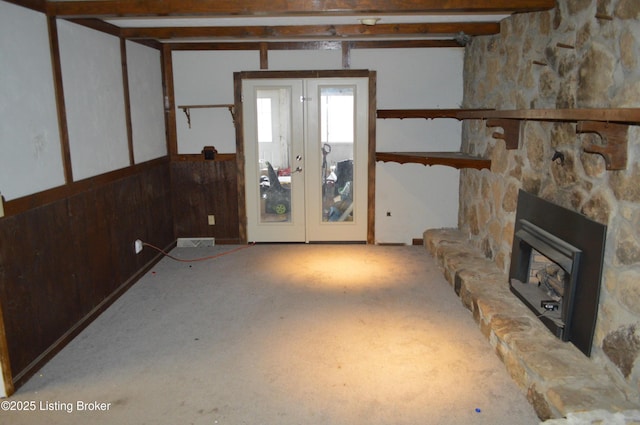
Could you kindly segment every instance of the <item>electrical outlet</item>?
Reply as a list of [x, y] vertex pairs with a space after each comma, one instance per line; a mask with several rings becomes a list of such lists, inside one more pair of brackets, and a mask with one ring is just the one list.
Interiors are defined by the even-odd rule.
[[215, 215], [208, 215], [208, 224], [211, 225], [215, 225]]
[[139, 254], [143, 249], [143, 242], [139, 239], [137, 239], [134, 243], [134, 249], [136, 254]]

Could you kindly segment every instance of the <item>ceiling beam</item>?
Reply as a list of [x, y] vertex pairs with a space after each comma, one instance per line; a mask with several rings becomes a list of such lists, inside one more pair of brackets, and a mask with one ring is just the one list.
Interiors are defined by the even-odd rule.
[[121, 29], [116, 26], [98, 19], [79, 18], [77, 19], [69, 19], [69, 23], [70, 22], [100, 31], [117, 37], [121, 37]]
[[383, 36], [392, 37], [413, 37], [443, 35], [454, 35], [461, 32], [467, 35], [490, 35], [500, 32], [500, 23], [452, 23], [448, 23], [386, 24], [379, 24], [374, 26], [358, 25], [316, 25], [294, 26], [265, 26], [183, 27], [121, 28], [121, 36], [130, 39], [142, 39], [149, 38], [161, 40], [189, 38], [273, 39], [284, 38], [320, 38], [379, 37]]
[[[203, 51], [206, 50], [259, 50], [266, 47], [269, 51], [276, 50], [341, 50], [343, 47], [343, 41], [309, 41], [287, 42], [226, 42], [180, 43], [182, 42], [162, 44], [172, 50]], [[404, 40], [400, 41], [386, 40], [378, 41], [346, 41], [350, 49], [374, 49], [397, 48], [460, 48], [461, 46], [454, 40]]]
[[[111, 35], [121, 38], [127, 38], [122, 36], [121, 32], [121, 28], [98, 19], [92, 18], [80, 18], [76, 19], [70, 19], [67, 21], [80, 25]], [[131, 39], [131, 41], [160, 50], [162, 44], [155, 39], [149, 38], [141, 38], [139, 39]]]
[[24, 7], [40, 12], [46, 12], [47, 8], [47, 0], [4, 0], [11, 3]]
[[249, 16], [267, 17], [271, 16], [320, 15], [412, 14], [447, 13], [494, 13], [527, 12], [554, 8], [557, 0], [379, 0], [246, 0], [242, 1], [230, 0], [91, 0], [87, 1], [47, 1], [48, 13], [60, 17], [118, 17], [151, 16], [206, 16], [210, 17]]

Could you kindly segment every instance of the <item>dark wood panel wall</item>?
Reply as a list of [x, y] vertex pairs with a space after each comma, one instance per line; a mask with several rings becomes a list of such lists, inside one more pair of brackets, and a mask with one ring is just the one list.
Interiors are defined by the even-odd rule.
[[157, 260], [157, 253], [148, 248], [135, 255], [133, 244], [137, 238], [164, 248], [174, 243], [169, 160], [165, 159], [120, 178], [55, 201], [0, 220], [0, 296], [12, 374], [15, 386], [19, 386], [87, 324], [132, 284]]
[[[171, 165], [172, 202], [174, 213], [174, 233], [176, 238], [207, 237], [214, 237], [216, 244], [244, 243], [240, 236], [238, 186], [238, 173], [243, 171], [238, 169], [235, 154], [216, 154], [216, 160], [204, 160], [203, 155], [178, 153], [177, 133], [176, 126], [174, 88], [173, 84], [172, 49], [168, 46], [162, 47], [164, 85], [169, 107], [166, 114], [167, 134]], [[208, 215], [215, 215], [215, 226], [208, 225]]]
[[[237, 186], [237, 168], [234, 154], [229, 160], [206, 161], [193, 158], [171, 162], [172, 197], [174, 214], [174, 230], [177, 238], [190, 237], [216, 237], [216, 243], [240, 243], [239, 228]], [[208, 225], [208, 215], [215, 215], [215, 225]]]

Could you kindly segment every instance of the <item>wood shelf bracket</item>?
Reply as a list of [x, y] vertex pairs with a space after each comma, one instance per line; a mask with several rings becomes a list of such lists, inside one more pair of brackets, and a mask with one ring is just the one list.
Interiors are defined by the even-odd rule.
[[500, 127], [503, 129], [503, 133], [495, 132], [491, 136], [496, 139], [501, 139], [505, 141], [506, 147], [508, 149], [518, 149], [520, 144], [521, 132], [521, 120], [517, 119], [510, 119], [493, 118], [485, 120], [487, 127]]
[[191, 129], [191, 123], [190, 108], [188, 107], [183, 107], [181, 108], [187, 118], [188, 128]]
[[182, 109], [187, 119], [188, 127], [191, 130], [191, 119], [190, 110], [198, 108], [227, 108], [231, 115], [233, 121], [235, 125], [235, 105], [231, 104], [218, 104], [214, 105], [179, 105], [178, 108]]
[[595, 121], [578, 121], [576, 129], [576, 133], [595, 133], [599, 135], [603, 142], [603, 144], [586, 143], [582, 146], [584, 151], [590, 153], [598, 154], [604, 157], [607, 170], [621, 170], [626, 169], [627, 165], [628, 133], [628, 125]]

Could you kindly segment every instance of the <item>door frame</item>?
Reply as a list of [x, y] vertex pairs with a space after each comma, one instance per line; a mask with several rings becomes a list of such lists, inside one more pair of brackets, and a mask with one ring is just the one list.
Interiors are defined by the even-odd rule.
[[236, 130], [236, 157], [239, 236], [242, 243], [248, 243], [247, 222], [247, 209], [245, 191], [245, 163], [242, 96], [242, 79], [305, 79], [328, 78], [368, 78], [369, 84], [368, 138], [367, 176], [368, 180], [367, 207], [367, 244], [375, 244], [375, 191], [376, 137], [376, 72], [368, 70], [322, 70], [318, 71], [252, 71], [234, 72], [234, 122]]

